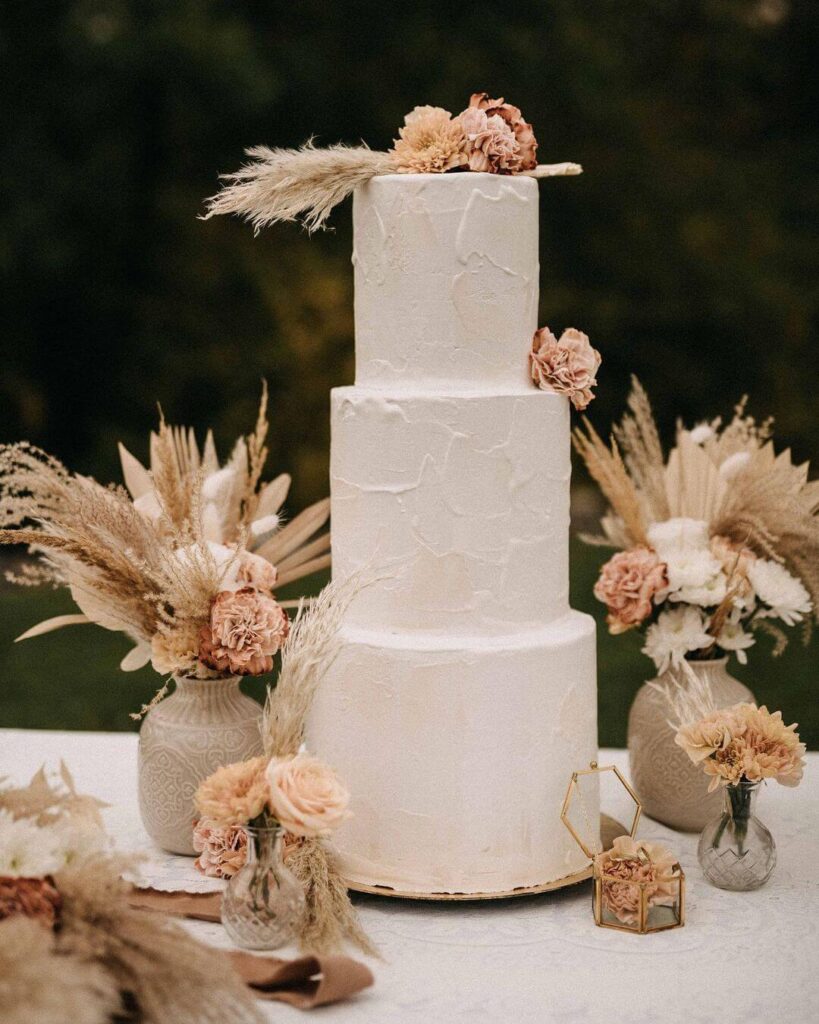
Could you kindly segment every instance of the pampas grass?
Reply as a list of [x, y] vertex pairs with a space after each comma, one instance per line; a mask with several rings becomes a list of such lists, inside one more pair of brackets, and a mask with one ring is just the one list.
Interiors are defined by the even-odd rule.
[[588, 419], [583, 417], [584, 430], [577, 427], [573, 432], [573, 445], [583, 459], [592, 477], [597, 482], [619, 520], [631, 544], [638, 545], [647, 543], [645, 520], [638, 491], [623, 462], [616, 440], [612, 437], [610, 449], [602, 440]]
[[620, 424], [614, 427], [614, 435], [624, 454], [624, 460], [632, 479], [647, 501], [652, 519], [656, 521], [668, 518], [670, 514], [665, 484], [665, 471], [662, 447], [648, 396], [637, 377], [632, 375], [632, 389], [628, 399], [629, 412], [623, 418]]
[[[268, 691], [262, 726], [262, 735], [266, 756], [287, 757], [296, 754], [303, 742], [306, 720], [317, 689], [340, 649], [340, 630], [345, 612], [356, 595], [368, 582], [355, 575], [344, 583], [330, 582], [309, 608], [301, 607], [282, 650], [281, 669], [275, 689]], [[330, 849], [323, 839], [300, 840], [287, 856], [287, 864], [304, 886], [307, 903], [307, 913], [299, 942], [303, 949], [315, 952], [332, 952], [342, 947], [344, 938], [369, 955], [377, 955], [375, 948], [361, 927]]]
[[704, 675], [700, 676], [691, 667], [687, 661], [683, 661], [679, 668], [670, 668], [661, 680], [655, 680], [647, 684], [652, 689], [659, 693], [666, 703], [669, 711], [668, 724], [674, 732], [691, 723], [703, 719], [716, 708], [710, 681]]
[[206, 200], [207, 212], [202, 219], [222, 214], [237, 214], [251, 223], [257, 233], [263, 228], [279, 222], [300, 220], [309, 232], [323, 227], [331, 211], [360, 185], [379, 174], [387, 173], [393, 168], [388, 153], [372, 151], [366, 146], [352, 147], [342, 144], [319, 149], [310, 141], [299, 149], [272, 149], [262, 146], [249, 149], [245, 153], [253, 160], [234, 173], [222, 176], [227, 183], [220, 192]]

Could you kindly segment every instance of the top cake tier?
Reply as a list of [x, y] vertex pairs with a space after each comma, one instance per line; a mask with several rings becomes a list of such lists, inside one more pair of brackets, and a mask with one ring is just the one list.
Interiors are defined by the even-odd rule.
[[476, 173], [377, 176], [356, 191], [354, 199], [354, 227], [356, 382], [360, 386], [407, 385], [440, 382], [457, 387], [513, 387], [527, 383], [527, 355], [536, 326], [538, 299], [538, 186], [533, 178]]

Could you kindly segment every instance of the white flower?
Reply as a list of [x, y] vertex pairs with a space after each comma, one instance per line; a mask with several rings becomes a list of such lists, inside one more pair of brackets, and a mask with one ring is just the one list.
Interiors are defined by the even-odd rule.
[[708, 548], [709, 541], [708, 526], [706, 522], [687, 518], [673, 518], [665, 521], [653, 523], [648, 529], [647, 534], [650, 543], [661, 559], [665, 560], [666, 552], [675, 552], [685, 549], [704, 550]]
[[666, 564], [669, 600], [683, 603], [694, 604], [704, 607], [716, 606], [724, 599], [727, 591], [727, 581], [720, 562], [707, 550], [684, 548], [677, 551], [669, 551], [662, 556]]
[[803, 617], [811, 612], [812, 604], [809, 593], [800, 580], [794, 576], [778, 562], [759, 558], [748, 569], [748, 576], [759, 601], [769, 607], [770, 611], [759, 611], [762, 617], [777, 617], [790, 626], [802, 621]]
[[706, 422], [701, 422], [689, 431], [689, 436], [692, 442], [698, 445], [702, 445], [715, 436], [715, 432], [712, 426]]
[[60, 845], [59, 840], [53, 829], [38, 827], [32, 820], [23, 818], [15, 820], [9, 812], [0, 810], [0, 876], [39, 878], [58, 870], [61, 865]]
[[710, 647], [715, 640], [705, 630], [706, 623], [700, 610], [689, 604], [661, 612], [657, 621], [648, 628], [643, 652], [653, 660], [659, 672], [663, 674], [670, 666], [679, 667], [690, 652]]
[[740, 618], [739, 610], [735, 610], [725, 622], [722, 629], [717, 638], [717, 645], [725, 651], [734, 651], [738, 660], [742, 665], [747, 663], [746, 649], [752, 646], [755, 642], [755, 638], [751, 632], [744, 629]]
[[742, 473], [747, 467], [751, 459], [751, 454], [747, 451], [740, 451], [731, 455], [722, 462], [718, 471], [721, 478], [726, 481], [733, 479]]
[[57, 857], [60, 861], [57, 869], [76, 863], [81, 862], [106, 849], [108, 842], [105, 832], [92, 821], [75, 818], [65, 818], [48, 827], [54, 837]]

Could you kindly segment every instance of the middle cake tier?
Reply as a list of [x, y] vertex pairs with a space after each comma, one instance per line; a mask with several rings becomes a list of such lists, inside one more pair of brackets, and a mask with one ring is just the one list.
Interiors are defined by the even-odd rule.
[[478, 390], [453, 393], [406, 392], [347, 387], [333, 390], [331, 483], [334, 578], [345, 579], [357, 572], [380, 577], [357, 595], [347, 616], [348, 625], [369, 629], [479, 635], [505, 635], [518, 628], [538, 628], [568, 612], [568, 556], [570, 457], [569, 407], [565, 397], [526, 388], [499, 393]]

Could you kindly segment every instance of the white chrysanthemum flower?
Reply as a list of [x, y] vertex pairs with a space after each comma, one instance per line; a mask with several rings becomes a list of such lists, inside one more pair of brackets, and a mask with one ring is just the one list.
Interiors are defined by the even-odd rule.
[[735, 611], [725, 623], [717, 638], [717, 643], [720, 648], [726, 651], [731, 651], [735, 653], [738, 661], [742, 664], [747, 664], [747, 657], [746, 650], [755, 643], [755, 637], [751, 632], [744, 629], [739, 614]]
[[58, 839], [53, 829], [38, 827], [32, 820], [23, 818], [15, 820], [9, 812], [0, 810], [0, 874], [12, 877], [22, 877], [39, 878], [58, 870], [61, 865], [60, 846]]
[[702, 445], [715, 436], [715, 430], [708, 422], [701, 422], [689, 431], [689, 437], [696, 445]]
[[799, 622], [812, 611], [812, 603], [809, 593], [800, 580], [794, 576], [782, 565], [771, 560], [759, 558], [748, 568], [748, 576], [759, 601], [768, 607], [769, 611], [761, 610], [758, 614], [764, 617], [777, 617], [790, 626]]
[[678, 602], [698, 605], [702, 607], [712, 607], [720, 604], [727, 594], [727, 580], [720, 563], [709, 551], [684, 548], [678, 551], [666, 553], [663, 557], [666, 565], [669, 599]]
[[109, 845], [105, 832], [92, 821], [86, 821], [74, 818], [65, 818], [48, 827], [54, 838], [56, 853], [59, 860], [59, 868], [82, 862], [88, 858], [104, 851]]
[[715, 639], [706, 632], [706, 622], [702, 612], [696, 607], [684, 605], [663, 612], [659, 615], [658, 620], [649, 627], [646, 633], [646, 640], [642, 651], [653, 660], [659, 672], [663, 673], [670, 667], [679, 667], [689, 653], [709, 647]]
[[726, 481], [733, 479], [742, 473], [750, 463], [751, 455], [749, 451], [740, 451], [731, 455], [720, 464], [718, 471], [721, 478]]
[[662, 560], [666, 560], [666, 553], [673, 553], [684, 549], [701, 550], [707, 550], [709, 543], [708, 525], [705, 521], [688, 518], [673, 518], [665, 521], [653, 523], [648, 529], [647, 534], [650, 543]]

